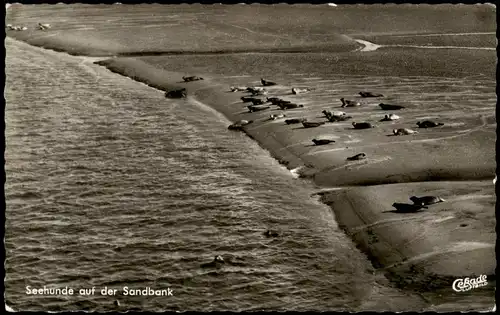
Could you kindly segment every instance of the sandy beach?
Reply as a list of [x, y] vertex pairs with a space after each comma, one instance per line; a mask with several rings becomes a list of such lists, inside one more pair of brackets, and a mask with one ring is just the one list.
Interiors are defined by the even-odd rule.
[[[330, 14], [323, 8], [308, 8], [310, 14], [300, 18], [301, 7], [281, 5], [265, 8], [259, 6], [223, 7], [214, 6], [202, 14], [197, 6], [175, 6], [146, 21], [144, 15], [152, 9], [142, 4], [125, 24], [115, 25], [112, 18], [121, 15], [113, 6], [103, 6], [88, 22], [78, 17], [78, 10], [56, 9], [43, 5], [29, 8], [10, 6], [7, 23], [32, 26], [39, 19], [54, 26], [46, 31], [32, 29], [24, 32], [7, 31], [7, 36], [38, 46], [77, 55], [104, 56], [96, 64], [162, 91], [186, 88], [189, 97], [210, 106], [232, 121], [253, 120], [243, 131], [290, 170], [297, 170], [298, 176], [316, 184], [323, 203], [331, 207], [337, 222], [363, 253], [369, 257], [374, 267], [384, 272], [388, 279], [405, 289], [450, 288], [455, 278], [486, 276], [493, 286], [496, 278], [495, 239], [495, 187], [493, 182], [496, 168], [495, 70], [494, 9], [489, 6], [397, 6], [385, 6], [380, 13], [391, 21], [390, 27], [374, 21], [367, 7], [329, 7]], [[250, 112], [241, 98], [249, 93], [229, 91], [231, 86], [262, 86], [260, 78], [276, 82], [264, 97], [278, 97], [304, 106], [286, 111], [273, 106], [266, 110]], [[398, 213], [393, 203], [411, 204], [410, 196], [441, 196], [445, 201], [414, 213]], [[340, 122], [327, 122], [322, 110], [344, 111], [353, 118]], [[305, 128], [300, 124], [287, 125], [284, 120], [293, 118], [326, 123], [316, 128]], [[425, 120], [441, 122], [443, 126], [419, 129], [416, 123]], [[351, 122], [368, 122], [376, 127], [363, 130], [354, 129]], [[342, 108], [340, 98], [361, 102], [361, 106]], [[392, 130], [401, 128], [416, 130], [416, 134], [395, 136]], [[361, 98], [359, 91], [370, 91], [384, 94], [378, 98]], [[332, 144], [317, 146], [312, 143], [313, 138], [326, 138], [334, 140]], [[403, 109], [395, 111], [382, 110], [380, 103], [402, 105]], [[202, 76], [204, 80], [184, 83], [182, 77], [188, 75]], [[293, 95], [292, 87], [311, 88], [308, 93]], [[346, 159], [362, 152], [368, 157], [357, 162]], [[401, 118], [394, 121], [380, 121], [392, 112]], [[287, 17], [277, 23], [267, 22], [275, 15]], [[421, 39], [424, 34], [433, 34], [431, 43]], [[269, 120], [270, 114], [285, 114], [283, 118]], [[362, 16], [368, 19], [359, 24], [354, 19]], [[181, 31], [186, 37], [172, 36]], [[218, 15], [220, 20], [210, 18], [210, 14]], [[471, 37], [475, 38], [474, 45], [468, 45]], [[257, 16], [241, 22], [243, 17]], [[161, 32], [168, 24], [169, 32]]]

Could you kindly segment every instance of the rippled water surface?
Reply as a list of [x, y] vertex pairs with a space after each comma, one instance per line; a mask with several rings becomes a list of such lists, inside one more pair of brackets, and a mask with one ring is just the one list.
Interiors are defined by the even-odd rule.
[[[341, 310], [420, 310], [430, 306], [424, 299], [392, 288], [340, 230], [330, 209], [309, 196], [315, 191], [311, 184], [295, 179], [260, 147], [242, 134], [227, 131], [225, 118], [194, 100], [166, 100], [161, 92], [92, 64], [90, 60], [42, 50], [7, 39], [6, 128], [6, 270], [6, 303], [16, 310], [123, 310], [136, 309], [152, 311], [179, 310]], [[89, 296], [58, 296], [26, 295], [25, 286], [44, 287], [115, 288], [119, 292], [113, 297], [96, 294]], [[135, 288], [173, 289], [173, 297], [124, 296], [119, 293], [124, 286]], [[237, 263], [218, 269], [200, 268], [218, 254]], [[262, 233], [270, 228], [282, 231], [281, 238], [266, 238]]]

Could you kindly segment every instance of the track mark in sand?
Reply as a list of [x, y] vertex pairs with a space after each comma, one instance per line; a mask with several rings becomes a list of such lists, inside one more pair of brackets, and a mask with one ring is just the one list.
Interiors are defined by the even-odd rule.
[[414, 216], [410, 217], [404, 216], [406, 217], [400, 218], [389, 219], [377, 221], [372, 223], [360, 226], [357, 226], [349, 231], [351, 233], [358, 233], [369, 228], [377, 227], [381, 227], [389, 225], [397, 224], [408, 221], [414, 222], [417, 221], [423, 221], [427, 220], [421, 216]]
[[446, 198], [446, 201], [450, 202], [454, 201], [471, 200], [478, 199], [482, 199], [495, 198], [495, 196], [493, 195], [483, 195], [472, 194], [468, 195], [465, 195], [457, 197]]
[[414, 263], [424, 259], [436, 256], [454, 253], [458, 253], [471, 251], [481, 249], [490, 248], [494, 248], [495, 244], [476, 242], [459, 242], [447, 247], [412, 257], [407, 260], [403, 262], [393, 264], [385, 267], [384, 269], [388, 269], [401, 266], [406, 265], [410, 263]]
[[[328, 167], [321, 170], [321, 172], [328, 171], [334, 171], [345, 168], [356, 169], [357, 169], [374, 164], [384, 162], [392, 159], [391, 157], [387, 156], [379, 158], [371, 158], [363, 160], [357, 161], [350, 161], [340, 166], [334, 167]], [[346, 148], [342, 148], [340, 149], [344, 149]]]
[[495, 32], [471, 32], [469, 33], [443, 33], [425, 34], [405, 35], [388, 35], [391, 37], [424, 37], [443, 36], [461, 36], [480, 35], [494, 35], [497, 33]]

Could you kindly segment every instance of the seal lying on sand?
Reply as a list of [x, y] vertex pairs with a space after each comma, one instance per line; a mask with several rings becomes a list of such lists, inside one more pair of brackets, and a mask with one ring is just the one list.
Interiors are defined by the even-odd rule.
[[325, 145], [336, 142], [334, 140], [326, 139], [312, 139], [312, 142], [316, 145]]
[[185, 98], [187, 95], [187, 91], [184, 87], [183, 89], [175, 90], [170, 91], [165, 93], [165, 97], [168, 98]]
[[52, 27], [51, 26], [50, 24], [46, 24], [38, 23], [38, 28], [41, 30], [46, 30]]
[[431, 128], [439, 126], [443, 126], [445, 124], [443, 123], [437, 123], [433, 121], [425, 120], [427, 121], [419, 122], [415, 123], [417, 124], [419, 128]]
[[270, 116], [270, 120], [274, 120], [286, 117], [286, 115], [284, 114], [271, 114]]
[[289, 119], [285, 120], [285, 123], [289, 125], [290, 124], [296, 124], [301, 123], [305, 120], [304, 119], [292, 118], [294, 119]]
[[398, 203], [393, 203], [392, 206], [397, 209], [397, 212], [406, 213], [410, 213], [419, 211], [423, 209], [428, 209], [428, 207], [421, 205], [412, 204]]
[[325, 110], [321, 112], [326, 116], [326, 118], [330, 121], [328, 122], [333, 122], [344, 121], [352, 118], [352, 116], [347, 116], [345, 112], [335, 111], [333, 113]]
[[265, 103], [267, 102], [261, 99], [254, 98], [252, 99], [251, 100], [252, 104], [255, 105], [260, 105]]
[[216, 256], [215, 256], [213, 261], [208, 263], [202, 264], [201, 267], [204, 268], [218, 268], [222, 267], [223, 264], [225, 264], [225, 262], [222, 256], [218, 255]]
[[308, 88], [302, 89], [296, 88], [292, 88], [292, 94], [297, 95], [297, 94], [306, 93], [312, 90]]
[[253, 112], [260, 111], [267, 109], [268, 109], [271, 107], [267, 105], [250, 105], [246, 107], [249, 109], [249, 112]]
[[342, 106], [340, 107], [352, 107], [361, 106], [361, 103], [356, 101], [348, 100], [343, 99], [345, 98], [341, 98], [340, 101], [342, 102]]
[[427, 196], [419, 197], [413, 196], [409, 198], [415, 205], [422, 205], [420, 206], [430, 205], [446, 201], [444, 199], [438, 196]]
[[201, 80], [205, 80], [201, 77], [193, 76], [183, 76], [182, 79], [186, 82], [196, 81]]
[[261, 82], [263, 86], [270, 86], [277, 85], [277, 83], [270, 81], [265, 80], [262, 78], [261, 77]]
[[393, 134], [396, 135], [408, 135], [417, 133], [419, 132], [406, 128], [401, 128], [397, 129], [393, 129]]
[[367, 122], [363, 122], [359, 123], [353, 122], [352, 124], [355, 129], [365, 129], [374, 128], [374, 127], [371, 123]]
[[404, 106], [396, 105], [386, 104], [380, 103], [379, 106], [384, 110], [398, 110], [406, 108]]
[[253, 122], [253, 120], [248, 120], [250, 121], [245, 120], [241, 120], [234, 123], [229, 126], [228, 127], [229, 130], [243, 130], [243, 127]]
[[278, 105], [282, 110], [291, 109], [300, 108], [304, 107], [304, 106], [300, 104], [291, 103], [288, 103], [284, 104]]
[[301, 122], [303, 123], [302, 124], [304, 128], [311, 128], [318, 127], [326, 123], [324, 122], [309, 122], [305, 120]]
[[362, 92], [364, 91], [360, 92], [359, 91], [360, 96], [365, 98], [370, 97], [382, 97], [385, 96], [379, 93], [367, 92]]
[[231, 92], [245, 92], [247, 91], [247, 87], [237, 87], [231, 86], [230, 88]]
[[366, 154], [364, 153], [361, 153], [357, 154], [353, 156], [347, 158], [346, 160], [352, 161], [365, 159], [366, 158]]
[[390, 115], [384, 115], [386, 116], [379, 121], [392, 121], [400, 119], [401, 118], [397, 115], [393, 114], [388, 114]]

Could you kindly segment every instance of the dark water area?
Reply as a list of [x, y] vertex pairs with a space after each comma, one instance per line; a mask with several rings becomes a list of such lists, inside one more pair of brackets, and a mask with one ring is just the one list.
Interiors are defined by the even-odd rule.
[[[370, 263], [338, 227], [331, 209], [310, 196], [317, 190], [311, 183], [297, 179], [255, 143], [242, 134], [227, 131], [229, 120], [195, 100], [166, 100], [161, 92], [92, 64], [93, 59], [73, 57], [36, 48], [7, 39], [6, 81], [6, 232], [5, 237], [6, 259], [5, 298], [7, 305], [19, 311], [130, 310], [164, 311], [265, 310], [327, 311], [332, 310], [372, 310], [385, 311], [487, 308], [491, 297], [471, 296], [444, 300], [395, 289]], [[71, 296], [26, 295], [26, 286], [58, 288], [71, 287], [77, 292]], [[136, 288], [173, 289], [173, 296], [123, 296], [123, 287]], [[118, 289], [116, 296], [96, 295], [80, 296], [78, 289]], [[215, 255], [222, 255], [227, 262], [222, 268], [201, 268], [202, 264], [210, 262]], [[276, 238], [268, 238], [262, 234], [268, 229], [277, 229], [281, 234]]]

